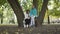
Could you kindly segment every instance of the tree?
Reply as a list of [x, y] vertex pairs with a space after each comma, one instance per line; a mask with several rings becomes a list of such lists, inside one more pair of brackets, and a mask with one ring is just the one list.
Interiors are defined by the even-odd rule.
[[18, 23], [18, 26], [21, 27], [23, 26], [23, 22], [24, 16], [22, 9], [22, 8], [18, 2], [18, 0], [7, 0], [11, 6], [13, 10], [16, 15]]
[[3, 7], [0, 7], [0, 12], [1, 24], [3, 23]]
[[[3, 22], [3, 13], [2, 11], [1, 18], [1, 25]], [[2, 8], [3, 8], [3, 7], [2, 6]], [[3, 9], [2, 10], [3, 12]]]
[[42, 25], [44, 18], [46, 11], [48, 3], [48, 0], [43, 0], [43, 3], [42, 8], [40, 13], [39, 11], [39, 15], [37, 19], [37, 20], [39, 23], [39, 25]]
[[48, 13], [48, 24], [50, 24], [50, 18]]
[[47, 12], [48, 24], [50, 24], [50, 16], [49, 18], [50, 14], [50, 11], [49, 13], [48, 6], [46, 10]]

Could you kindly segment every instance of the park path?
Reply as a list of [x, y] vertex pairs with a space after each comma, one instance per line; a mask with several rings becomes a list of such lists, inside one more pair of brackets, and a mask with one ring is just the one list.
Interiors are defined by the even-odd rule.
[[60, 34], [60, 25], [42, 25], [42, 27], [37, 27], [25, 28], [19, 28], [16, 26], [0, 26], [0, 34]]

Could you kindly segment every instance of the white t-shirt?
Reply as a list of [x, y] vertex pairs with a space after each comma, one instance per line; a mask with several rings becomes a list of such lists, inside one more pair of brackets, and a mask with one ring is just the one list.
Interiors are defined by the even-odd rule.
[[29, 14], [28, 15], [26, 12], [24, 20], [25, 19], [30, 19]]

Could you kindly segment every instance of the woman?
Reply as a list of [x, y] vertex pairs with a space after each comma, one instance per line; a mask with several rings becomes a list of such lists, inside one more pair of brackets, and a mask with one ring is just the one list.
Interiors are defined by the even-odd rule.
[[33, 6], [35, 5], [32, 5], [32, 9], [31, 9], [29, 14], [31, 18], [31, 22], [30, 26], [35, 26], [35, 17], [37, 17], [37, 11], [35, 7]]

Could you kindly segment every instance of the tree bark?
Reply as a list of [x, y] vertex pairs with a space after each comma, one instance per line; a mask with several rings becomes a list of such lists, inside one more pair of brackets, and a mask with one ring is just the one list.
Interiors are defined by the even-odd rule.
[[7, 0], [11, 6], [17, 18], [18, 26], [21, 27], [23, 26], [23, 22], [24, 16], [22, 9], [19, 3], [18, 4], [18, 0]]
[[50, 19], [48, 14], [48, 24], [50, 24]]
[[2, 12], [1, 19], [1, 25], [3, 22], [3, 14]]
[[38, 20], [37, 21], [39, 22], [38, 25], [41, 26], [43, 22], [46, 11], [48, 3], [48, 0], [43, 0], [43, 3], [41, 11], [39, 14], [38, 19], [37, 17]]

